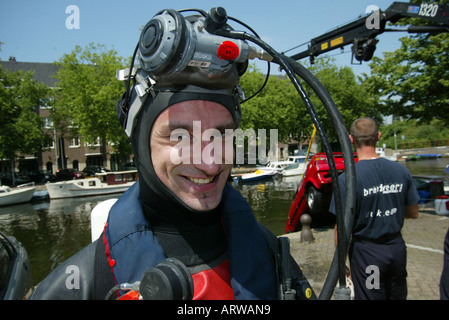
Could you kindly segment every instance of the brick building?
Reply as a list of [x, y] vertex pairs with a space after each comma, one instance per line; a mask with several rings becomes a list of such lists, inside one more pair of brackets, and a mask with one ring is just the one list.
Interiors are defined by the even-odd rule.
[[[98, 143], [90, 144], [85, 143], [77, 136], [73, 137], [61, 136], [54, 127], [51, 118], [51, 107], [47, 106], [38, 106], [37, 111], [41, 117], [45, 120], [45, 130], [53, 139], [52, 143], [46, 147], [45, 151], [35, 155], [24, 155], [18, 158], [16, 162], [16, 171], [33, 171], [37, 170], [55, 172], [59, 169], [64, 168], [74, 168], [82, 171], [87, 165], [101, 165], [112, 170], [119, 170], [117, 158], [114, 154], [111, 146]], [[54, 88], [57, 81], [55, 77], [58, 71], [59, 67], [51, 63], [18, 62], [13, 57], [6, 61], [0, 61], [3, 70], [14, 72], [21, 70], [28, 72], [33, 71], [35, 80], [43, 83], [49, 87]], [[0, 159], [0, 172], [9, 171], [10, 162], [9, 159]]]

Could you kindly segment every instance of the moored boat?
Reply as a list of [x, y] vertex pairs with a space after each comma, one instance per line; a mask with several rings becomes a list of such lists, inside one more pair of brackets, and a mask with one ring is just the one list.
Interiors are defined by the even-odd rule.
[[293, 163], [293, 161], [290, 161], [286, 160], [284, 161], [272, 161], [268, 163], [265, 167], [260, 167], [257, 169], [266, 172], [280, 173], [284, 168]]
[[247, 182], [261, 180], [270, 178], [274, 176], [277, 172], [277, 171], [256, 170], [255, 172], [243, 174], [238, 176], [234, 177], [234, 181], [238, 181]]
[[29, 202], [33, 196], [34, 192], [35, 192], [36, 188], [33, 183], [29, 184], [21, 185], [15, 188], [11, 188], [7, 186], [0, 186], [0, 206], [4, 206], [18, 204], [20, 203]]
[[137, 180], [137, 170], [131, 170], [129, 171], [108, 172], [96, 174], [96, 177], [92, 178], [63, 181], [52, 183], [47, 183], [46, 186], [50, 199], [68, 198], [90, 196], [105, 195], [118, 193], [122, 193], [129, 189]]
[[303, 163], [296, 162], [289, 165], [282, 170], [281, 173], [284, 176], [289, 176], [300, 175], [304, 173], [306, 168], [307, 163], [303, 162]]
[[406, 157], [405, 160], [408, 161], [427, 160], [432, 159], [437, 159], [442, 157], [442, 155], [440, 154], [435, 153], [433, 154], [417, 154], [409, 156]]
[[388, 159], [388, 160], [396, 162], [398, 161], [398, 158], [396, 154], [386, 156], [385, 149], [383, 148], [378, 147], [375, 152], [376, 152], [377, 156], [378, 155], [382, 158]]
[[[305, 171], [308, 163], [307, 156], [290, 156], [287, 161], [293, 162], [286, 167], [285, 167], [281, 172], [283, 176], [289, 176], [300, 175], [304, 174]], [[312, 157], [309, 157], [309, 161], [310, 159]]]

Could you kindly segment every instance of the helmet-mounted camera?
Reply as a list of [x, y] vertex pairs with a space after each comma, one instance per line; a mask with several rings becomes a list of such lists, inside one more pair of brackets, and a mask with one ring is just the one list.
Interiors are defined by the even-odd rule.
[[[127, 89], [122, 99], [117, 106], [120, 122], [125, 129], [126, 134], [130, 137], [134, 126], [134, 121], [142, 106], [149, 91], [180, 91], [201, 92], [208, 91], [232, 96], [243, 91], [238, 87], [239, 78], [246, 70], [248, 59], [257, 58], [271, 62], [272, 57], [260, 49], [251, 46], [244, 40], [237, 39], [215, 34], [219, 31], [228, 31], [232, 28], [227, 24], [228, 18], [225, 9], [218, 7], [210, 10], [207, 14], [202, 11], [198, 14], [185, 17], [178, 11], [171, 9], [162, 10], [149, 21], [142, 30], [138, 44], [134, 53], [131, 69], [117, 71], [117, 79], [126, 81]], [[134, 81], [131, 89], [131, 81]]]

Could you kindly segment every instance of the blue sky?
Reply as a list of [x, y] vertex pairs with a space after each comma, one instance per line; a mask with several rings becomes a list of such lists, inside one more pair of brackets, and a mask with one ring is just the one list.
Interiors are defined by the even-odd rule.
[[[85, 46], [91, 42], [104, 44], [110, 49], [115, 49], [121, 57], [130, 57], [139, 37], [139, 27], [145, 25], [159, 10], [166, 9], [200, 8], [206, 11], [213, 7], [220, 6], [225, 8], [229, 16], [237, 18], [250, 26], [269, 44], [279, 52], [285, 51], [350, 21], [365, 13], [366, 8], [370, 5], [375, 5], [381, 9], [386, 9], [394, 1], [378, 0], [324, 0], [320, 1], [290, 0], [263, 1], [235, 0], [222, 1], [210, 0], [167, 0], [163, 1], [147, 0], [132, 1], [102, 0], [0, 0], [0, 38], [1, 46], [0, 59], [4, 61], [13, 55], [18, 61], [31, 62], [54, 62], [60, 59], [64, 53], [70, 53], [76, 45]], [[392, 51], [400, 47], [399, 37], [407, 35], [404, 33], [384, 33], [378, 37], [379, 41], [375, 55], [382, 56], [382, 51]], [[351, 66], [355, 73], [369, 72], [368, 64], [358, 65], [351, 65], [350, 46], [346, 46], [344, 55], [338, 49], [331, 52], [338, 64]], [[66, 29], [66, 20], [69, 16], [65, 9], [70, 5], [76, 5], [80, 12], [80, 29]], [[303, 51], [307, 48], [305, 46], [287, 53], [291, 55]], [[263, 72], [266, 64], [261, 64], [260, 68]]]

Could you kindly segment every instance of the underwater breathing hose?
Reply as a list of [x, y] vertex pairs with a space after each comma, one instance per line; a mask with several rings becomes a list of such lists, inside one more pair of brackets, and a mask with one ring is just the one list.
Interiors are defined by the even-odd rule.
[[[337, 226], [337, 233], [338, 245], [326, 280], [320, 294], [319, 299], [330, 299], [338, 277], [339, 283], [339, 290], [344, 290], [346, 287], [345, 262], [346, 253], [349, 245], [349, 238], [352, 228], [354, 216], [356, 182], [355, 167], [355, 163], [351, 145], [348, 134], [340, 113], [330, 95], [324, 87], [309, 70], [291, 58], [287, 58], [295, 73], [301, 77], [314, 91], [319, 97], [325, 107], [333, 122], [334, 127], [338, 135], [345, 163], [346, 189], [345, 208], [343, 210], [341, 201], [337, 201], [341, 198], [336, 169], [331, 171], [335, 199]], [[349, 294], [349, 291], [343, 294]]]
[[[355, 173], [355, 163], [351, 145], [348, 133], [340, 113], [329, 93], [310, 71], [296, 61], [284, 55], [277, 52], [262, 40], [245, 32], [219, 29], [216, 33], [220, 35], [238, 39], [251, 41], [267, 51], [273, 58], [273, 62], [278, 64], [283, 68], [304, 102], [307, 109], [321, 139], [328, 160], [333, 186], [336, 207], [337, 237], [338, 241], [336, 251], [324, 285], [321, 291], [319, 298], [324, 300], [332, 298], [331, 297], [338, 279], [339, 283], [339, 292], [336, 298], [349, 299], [349, 292], [346, 288], [345, 261], [347, 251], [349, 244], [349, 236], [351, 233], [353, 221], [355, 201], [356, 180]], [[346, 179], [346, 190], [345, 207], [343, 211], [337, 171], [331, 148], [324, 129], [310, 100], [296, 75], [302, 78], [314, 91], [320, 99], [333, 122], [334, 127], [338, 136], [342, 150], [345, 165]]]

